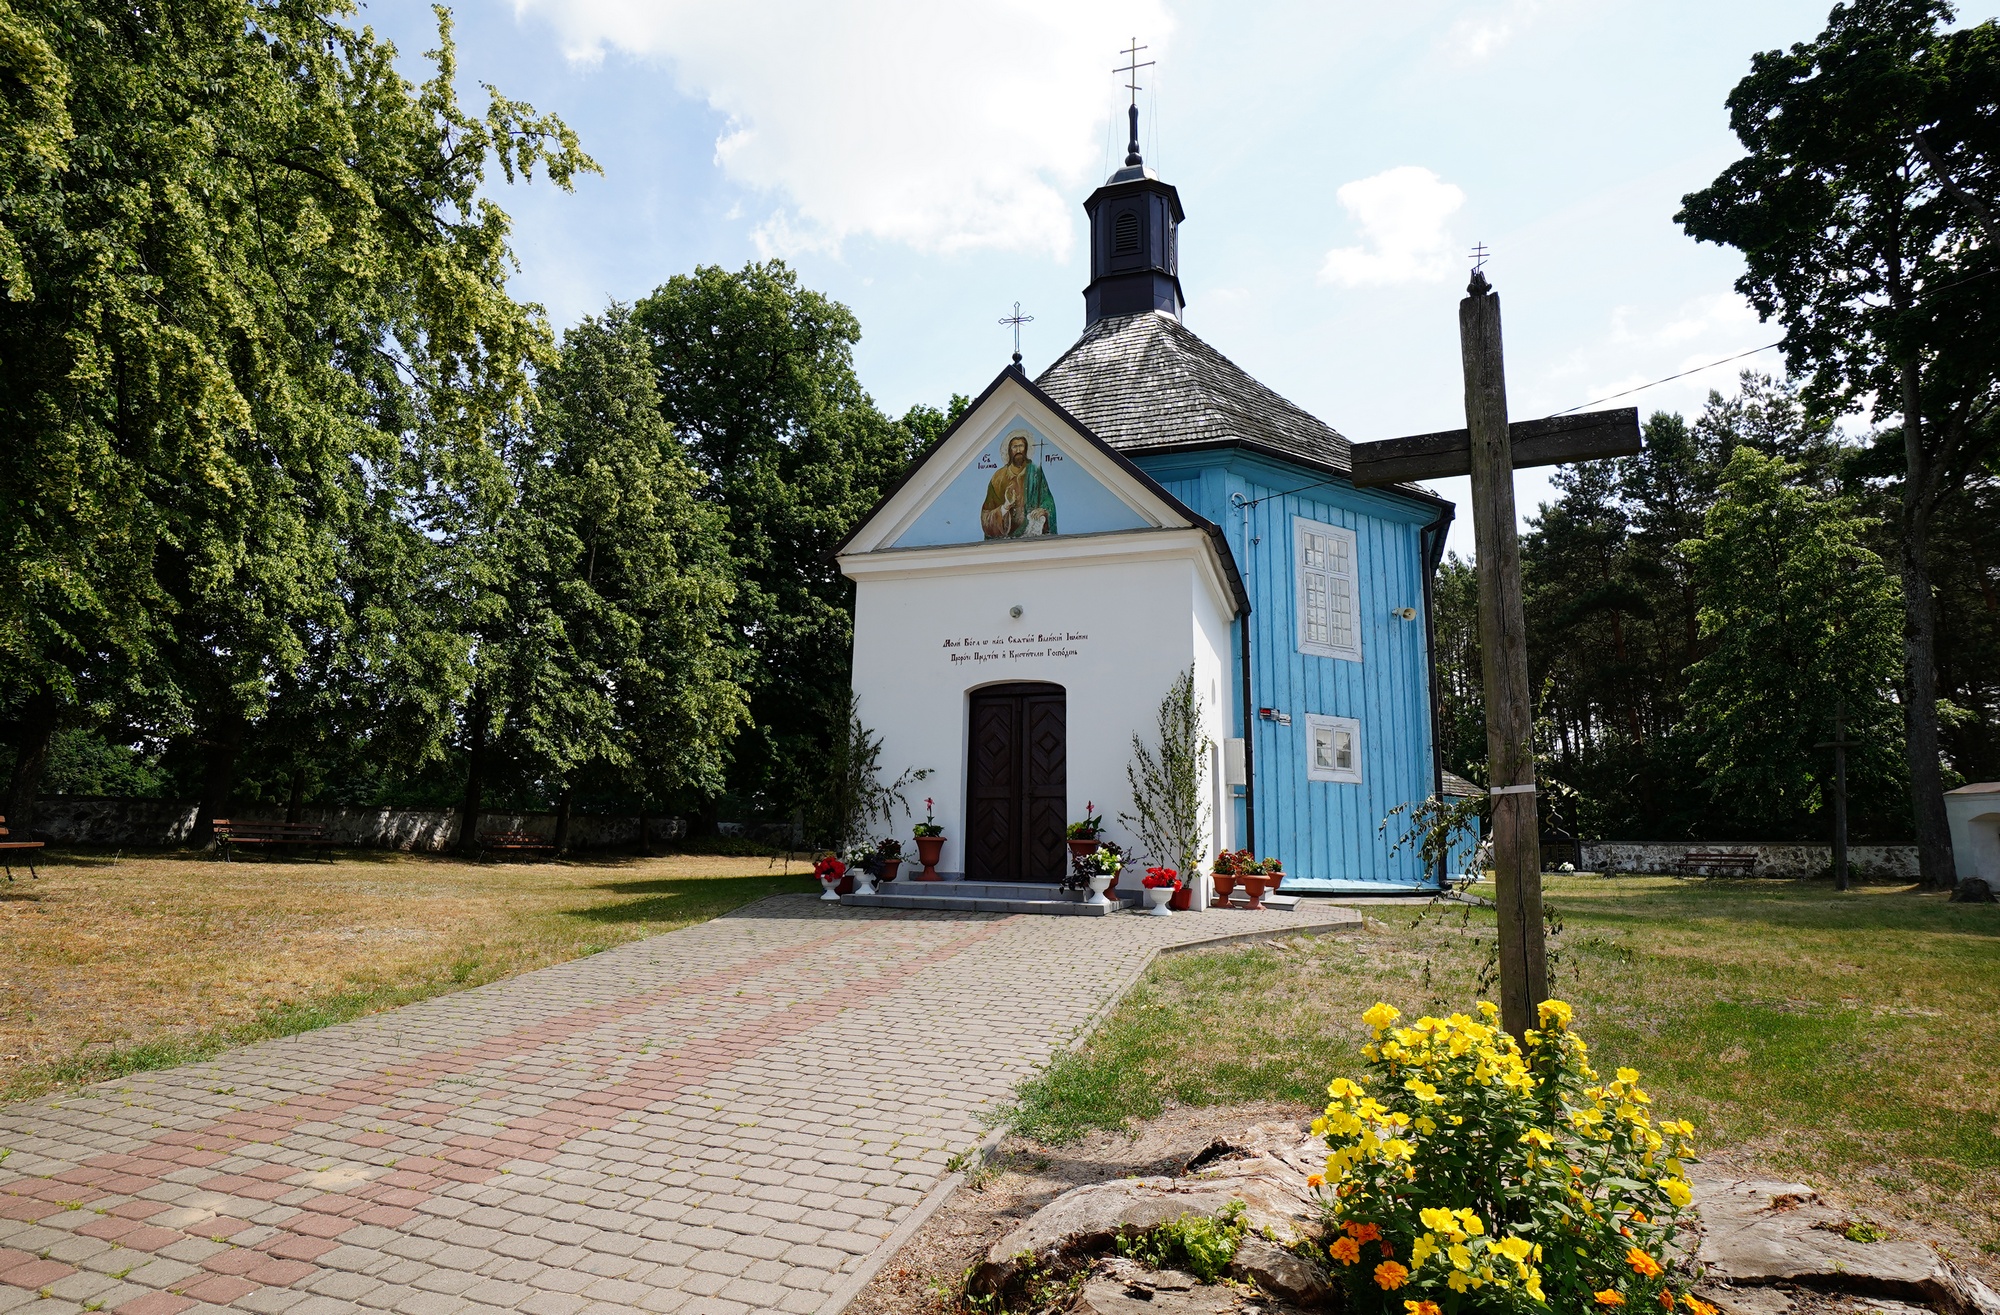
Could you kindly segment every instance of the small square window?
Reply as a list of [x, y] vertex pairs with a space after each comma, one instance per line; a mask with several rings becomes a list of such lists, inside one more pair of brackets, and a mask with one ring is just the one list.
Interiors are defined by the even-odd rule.
[[1359, 784], [1361, 778], [1359, 746], [1360, 724], [1356, 719], [1308, 714], [1306, 718], [1308, 780]]

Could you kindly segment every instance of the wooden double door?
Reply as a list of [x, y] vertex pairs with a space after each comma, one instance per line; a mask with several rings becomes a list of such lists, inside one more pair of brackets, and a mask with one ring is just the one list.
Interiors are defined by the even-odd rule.
[[971, 694], [968, 758], [969, 818], [965, 876], [968, 881], [1060, 882], [1067, 870], [1066, 697], [1062, 686], [1045, 683], [1017, 683], [980, 689]]

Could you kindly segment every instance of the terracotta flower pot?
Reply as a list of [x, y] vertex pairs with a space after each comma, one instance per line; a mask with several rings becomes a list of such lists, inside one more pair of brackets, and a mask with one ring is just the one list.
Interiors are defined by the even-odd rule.
[[941, 881], [943, 877], [935, 870], [946, 838], [942, 836], [915, 837], [915, 843], [923, 869], [916, 879], [920, 881]]
[[1263, 875], [1246, 875], [1239, 878], [1242, 887], [1248, 898], [1248, 910], [1264, 911], [1263, 897], [1277, 883], [1275, 878]]
[[1184, 881], [1176, 888], [1173, 896], [1169, 902], [1169, 908], [1178, 911], [1189, 911], [1192, 906], [1192, 900], [1194, 889], [1194, 881]]
[[1069, 838], [1066, 842], [1073, 857], [1082, 857], [1095, 853], [1099, 846], [1099, 841], [1094, 837], [1088, 838]]
[[1216, 873], [1211, 875], [1214, 885], [1214, 895], [1210, 905], [1214, 908], [1225, 908], [1229, 906], [1234, 889], [1239, 879], [1235, 874]]
[[902, 860], [898, 858], [890, 859], [886, 858], [881, 860], [881, 873], [878, 880], [882, 884], [893, 883], [896, 879]]

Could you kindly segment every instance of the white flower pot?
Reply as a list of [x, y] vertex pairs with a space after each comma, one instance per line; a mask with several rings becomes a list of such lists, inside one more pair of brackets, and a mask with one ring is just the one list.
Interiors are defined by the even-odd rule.
[[856, 873], [856, 881], [854, 893], [858, 895], [873, 895], [877, 893], [874, 874], [861, 870]]
[[1115, 874], [1099, 874], [1091, 876], [1088, 880], [1091, 897], [1084, 902], [1090, 907], [1103, 907], [1112, 903], [1106, 897], [1105, 892], [1115, 879]]
[[1175, 887], [1145, 887], [1144, 891], [1147, 907], [1144, 911], [1146, 915], [1160, 917], [1171, 916], [1171, 911], [1167, 906], [1175, 892]]
[[838, 902], [840, 898], [838, 888], [841, 878], [826, 879], [822, 877], [823, 895], [819, 898], [823, 901]]

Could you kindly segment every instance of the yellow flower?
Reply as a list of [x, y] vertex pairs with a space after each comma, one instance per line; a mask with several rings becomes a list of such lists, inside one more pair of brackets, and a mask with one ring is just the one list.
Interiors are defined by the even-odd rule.
[[1627, 1067], [1621, 1067], [1616, 1070], [1617, 1081], [1621, 1083], [1630, 1084], [1636, 1083], [1639, 1079], [1640, 1075], [1638, 1070]]
[[1384, 1002], [1379, 1002], [1362, 1014], [1362, 1021], [1379, 1033], [1390, 1026], [1401, 1017], [1400, 1011]]
[[1552, 1026], [1560, 1030], [1567, 1029], [1574, 1013], [1568, 1003], [1551, 999], [1542, 1001], [1538, 1007], [1538, 1018], [1544, 1028]]
[[1532, 1252], [1532, 1244], [1520, 1237], [1507, 1237], [1495, 1243], [1493, 1249], [1518, 1262], [1527, 1260]]
[[1453, 1234], [1458, 1232], [1455, 1218], [1449, 1209], [1432, 1207], [1420, 1210], [1420, 1219], [1426, 1227], [1437, 1232]]
[[1464, 1232], [1476, 1236], [1484, 1232], [1483, 1224], [1478, 1215], [1469, 1209], [1461, 1208], [1455, 1212], [1462, 1225]]
[[1692, 1200], [1691, 1186], [1680, 1178], [1667, 1178], [1660, 1181], [1659, 1185], [1676, 1208], [1685, 1208]]
[[1454, 1269], [1447, 1277], [1447, 1285], [1452, 1291], [1462, 1293], [1470, 1289], [1475, 1285], [1472, 1279], [1465, 1273]]
[[1489, 1023], [1498, 1020], [1500, 1013], [1499, 1007], [1489, 1001], [1480, 1001], [1477, 1006], [1478, 1011]]
[[1597, 1305], [1608, 1308], [1622, 1306], [1626, 1303], [1623, 1296], [1614, 1289], [1605, 1289], [1594, 1294]]
[[1417, 1237], [1412, 1246], [1411, 1268], [1419, 1268], [1433, 1255], [1437, 1254], [1440, 1249], [1434, 1233], [1425, 1233]]
[[1447, 1254], [1454, 1269], [1460, 1271], [1470, 1271], [1472, 1261], [1471, 1252], [1463, 1243], [1455, 1242], [1449, 1247]]
[[1434, 1134], [1437, 1130], [1437, 1123], [1427, 1115], [1421, 1115], [1415, 1121], [1415, 1127], [1422, 1133], [1426, 1135]]
[[1360, 1085], [1345, 1077], [1336, 1079], [1328, 1086], [1328, 1095], [1336, 1099], [1358, 1099], [1366, 1093]]

